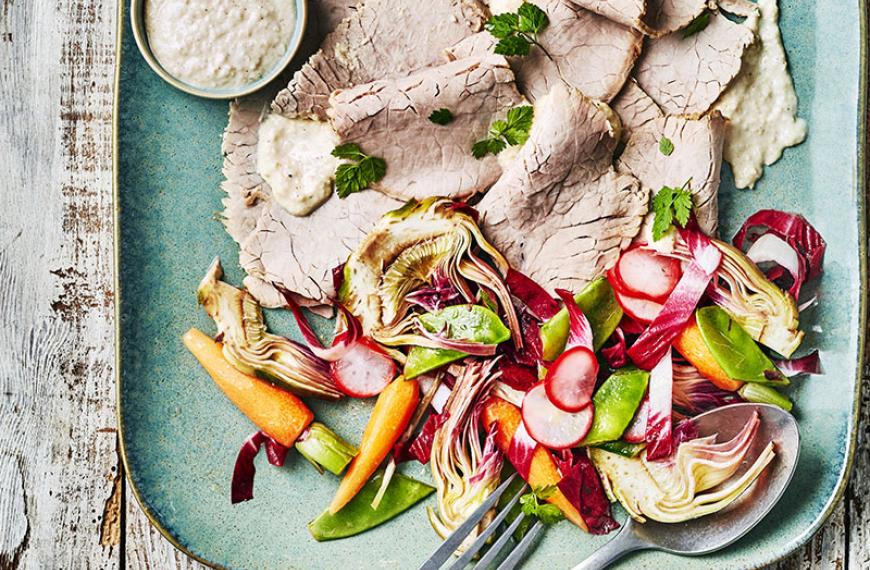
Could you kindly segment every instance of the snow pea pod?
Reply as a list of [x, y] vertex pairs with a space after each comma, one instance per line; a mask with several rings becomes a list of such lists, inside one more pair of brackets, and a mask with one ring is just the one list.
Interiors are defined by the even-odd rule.
[[377, 509], [373, 509], [371, 505], [383, 481], [384, 471], [380, 470], [370, 479], [358, 494], [337, 513], [331, 514], [327, 510], [307, 525], [310, 533], [318, 542], [350, 537], [375, 527], [397, 516], [433, 492], [433, 487], [409, 477], [396, 473], [392, 476], [385, 493]]
[[[510, 331], [503, 323], [497, 314], [488, 308], [478, 305], [454, 305], [437, 311], [424, 314], [419, 317], [422, 324], [430, 333], [438, 333], [446, 330], [448, 338], [492, 345], [502, 343], [510, 338]], [[411, 379], [465, 357], [466, 353], [454, 350], [414, 346], [409, 351], [404, 370], [404, 378]]]
[[633, 367], [618, 369], [603, 383], [593, 396], [594, 414], [593, 424], [589, 432], [583, 441], [583, 445], [593, 445], [618, 440], [630, 423], [636, 412], [646, 391], [649, 380], [649, 373]]
[[[575, 295], [575, 301], [586, 316], [593, 331], [593, 347], [596, 352], [601, 348], [616, 328], [622, 318], [623, 312], [617, 301], [610, 285], [606, 279], [600, 278], [587, 285], [581, 292]], [[544, 359], [548, 361], [553, 361], [564, 351], [569, 331], [569, 317], [566, 309], [562, 308], [558, 313], [541, 326], [542, 351]]]
[[646, 444], [640, 443], [630, 443], [620, 440], [596, 444], [594, 447], [629, 458], [636, 457], [646, 446]]
[[696, 313], [696, 320], [703, 339], [714, 359], [730, 378], [737, 380], [767, 384], [787, 385], [788, 381], [747, 332], [723, 309], [717, 306], [710, 306], [699, 309]]

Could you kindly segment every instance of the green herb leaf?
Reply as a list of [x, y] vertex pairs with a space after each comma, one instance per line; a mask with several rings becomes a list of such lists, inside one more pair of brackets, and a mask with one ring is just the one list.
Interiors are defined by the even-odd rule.
[[436, 124], [442, 125], [446, 125], [453, 121], [453, 114], [449, 109], [445, 108], [441, 108], [433, 111], [428, 117], [430, 121]]
[[681, 227], [685, 227], [689, 220], [693, 206], [692, 195], [690, 189], [691, 179], [680, 188], [662, 187], [653, 199], [651, 210], [654, 214], [652, 233], [653, 240], [657, 241], [662, 238], [672, 226], [675, 220]]
[[386, 164], [383, 159], [366, 155], [356, 143], [347, 143], [335, 147], [331, 154], [338, 158], [352, 161], [353, 162], [340, 164], [337, 168], [335, 174], [335, 184], [337, 193], [340, 198], [345, 198], [351, 194], [368, 188], [371, 184], [380, 180], [386, 175]]
[[674, 152], [675, 148], [672, 141], [663, 135], [659, 142], [659, 149], [661, 153], [665, 156], [670, 156]]
[[541, 521], [543, 523], [547, 525], [552, 525], [557, 523], [564, 519], [564, 515], [560, 509], [554, 505], [547, 503], [538, 506], [536, 515]]
[[519, 31], [528, 33], [537, 34], [549, 24], [549, 19], [547, 15], [542, 9], [535, 5], [524, 1], [517, 12], [518, 19], [518, 23], [517, 27]]
[[504, 13], [493, 16], [485, 25], [485, 29], [497, 39], [504, 39], [514, 34], [517, 30], [519, 26], [519, 16], [515, 13]]
[[537, 43], [537, 34], [549, 24], [549, 19], [546, 13], [536, 5], [524, 2], [515, 13], [504, 13], [493, 16], [485, 25], [485, 29], [494, 37], [499, 40], [495, 47], [494, 52], [501, 55], [510, 56], [523, 56], [528, 54], [532, 45]]
[[476, 142], [472, 147], [472, 153], [474, 157], [479, 159], [489, 154], [496, 155], [505, 149], [508, 145], [515, 146], [524, 144], [528, 138], [534, 115], [533, 106], [519, 106], [509, 110], [505, 120], [497, 120], [492, 123], [487, 138]]
[[515, 35], [500, 39], [494, 49], [494, 53], [499, 55], [510, 56], [523, 56], [528, 55], [531, 46], [531, 42], [523, 36], [519, 35]]
[[547, 485], [545, 486], [540, 486], [535, 488], [534, 491], [535, 494], [539, 499], [546, 500], [552, 497], [555, 493], [557, 489], [557, 485]]
[[528, 516], [532, 516], [536, 517], [543, 523], [549, 525], [555, 524], [564, 519], [564, 516], [560, 509], [554, 505], [540, 501], [545, 501], [555, 493], [556, 489], [555, 484], [540, 488], [536, 488], [533, 492], [527, 493], [520, 497], [520, 503], [522, 512]]
[[683, 39], [688, 38], [706, 29], [710, 22], [710, 11], [705, 11], [690, 22], [683, 31]]

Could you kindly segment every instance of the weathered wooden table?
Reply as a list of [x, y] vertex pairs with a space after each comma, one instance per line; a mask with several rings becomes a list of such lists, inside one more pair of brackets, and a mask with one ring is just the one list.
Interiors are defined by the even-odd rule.
[[[126, 487], [117, 452], [113, 339], [112, 108], [115, 56], [116, 0], [0, 0], [0, 301], [0, 568], [189, 568], [202, 566], [187, 559], [151, 528]], [[823, 530], [805, 548], [778, 566], [785, 568], [870, 568], [870, 376], [865, 372], [864, 404], [856, 470], [845, 498]]]

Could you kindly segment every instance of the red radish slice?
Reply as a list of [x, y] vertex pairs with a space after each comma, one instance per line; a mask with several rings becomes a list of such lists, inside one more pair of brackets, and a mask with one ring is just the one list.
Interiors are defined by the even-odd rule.
[[379, 394], [390, 382], [396, 376], [396, 368], [393, 360], [371, 341], [365, 338], [361, 338], [347, 349], [341, 359], [331, 363], [332, 374], [338, 388], [349, 396], [361, 398], [371, 397]]
[[595, 386], [599, 367], [595, 355], [588, 348], [577, 346], [563, 353], [553, 364], [549, 369], [544, 382], [546, 393], [551, 402], [560, 409], [567, 412], [578, 412], [590, 403]]
[[653, 301], [628, 296], [616, 290], [614, 293], [618, 302], [625, 312], [627, 314], [636, 321], [646, 324], [650, 323], [657, 317], [663, 306], [663, 305]]
[[660, 302], [664, 302], [679, 281], [681, 274], [680, 261], [674, 258], [663, 256], [642, 247], [636, 246], [624, 252], [619, 259], [614, 269], [614, 273], [618, 281], [624, 289], [624, 293], [634, 297]]
[[594, 417], [594, 409], [592, 405], [587, 406], [577, 413], [571, 413], [560, 410], [549, 400], [543, 382], [533, 387], [525, 396], [522, 406], [522, 416], [524, 425], [531, 437], [540, 444], [552, 449], [565, 449], [575, 446], [586, 436], [592, 425]]

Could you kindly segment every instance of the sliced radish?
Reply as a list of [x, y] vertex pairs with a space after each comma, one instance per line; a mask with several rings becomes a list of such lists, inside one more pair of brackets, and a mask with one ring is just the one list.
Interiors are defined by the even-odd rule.
[[386, 354], [372, 341], [366, 338], [361, 338], [348, 348], [342, 358], [331, 363], [332, 374], [338, 388], [349, 396], [362, 398], [371, 397], [379, 394], [390, 382], [396, 376], [396, 367], [394, 361]]
[[614, 294], [619, 304], [628, 315], [635, 320], [645, 324], [652, 322], [658, 315], [661, 310], [663, 305], [651, 300], [637, 298], [625, 295], [619, 291], [615, 291]]
[[678, 282], [681, 275], [680, 260], [657, 254], [640, 246], [635, 246], [622, 254], [614, 268], [613, 272], [624, 293], [633, 297], [660, 302], [664, 302]]
[[585, 347], [577, 346], [563, 353], [553, 364], [549, 369], [544, 382], [546, 393], [551, 402], [557, 407], [566, 412], [578, 412], [590, 403], [595, 386], [599, 367], [595, 355]]
[[586, 436], [592, 425], [594, 417], [594, 410], [591, 404], [576, 413], [565, 412], [557, 407], [549, 400], [543, 382], [538, 384], [526, 393], [522, 406], [522, 415], [524, 426], [533, 439], [539, 443], [551, 449], [565, 449], [575, 446]]

